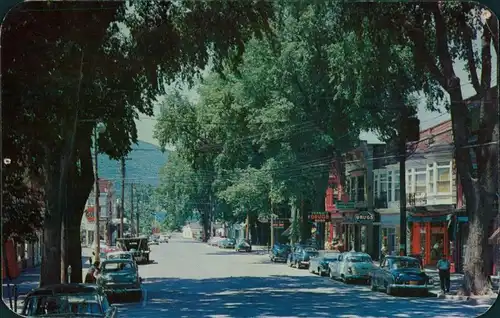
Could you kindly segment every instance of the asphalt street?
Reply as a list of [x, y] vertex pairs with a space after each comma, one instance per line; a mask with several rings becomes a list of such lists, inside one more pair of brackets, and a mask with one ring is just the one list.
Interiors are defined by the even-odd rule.
[[120, 317], [280, 317], [475, 317], [487, 311], [488, 305], [468, 305], [464, 303], [435, 298], [396, 297], [377, 292], [371, 292], [368, 286], [347, 285], [311, 274], [307, 271], [290, 268], [283, 264], [271, 263], [267, 254], [255, 252], [247, 254], [237, 253], [231, 250], [223, 250], [200, 243], [173, 236], [169, 243], [151, 247], [154, 263], [140, 266], [140, 274], [144, 279], [144, 300], [140, 303], [118, 305]]

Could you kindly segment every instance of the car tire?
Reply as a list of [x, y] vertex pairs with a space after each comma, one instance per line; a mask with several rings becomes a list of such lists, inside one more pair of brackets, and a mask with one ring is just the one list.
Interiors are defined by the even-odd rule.
[[386, 286], [386, 294], [392, 296], [394, 293], [393, 289], [391, 288], [389, 284]]
[[370, 287], [371, 291], [377, 291], [378, 287], [376, 286], [373, 278], [371, 279], [370, 280]]
[[318, 275], [320, 276], [324, 276], [324, 275], [323, 271], [319, 268], [317, 269], [318, 271]]
[[333, 280], [334, 280], [334, 277], [332, 272], [330, 270], [328, 274], [330, 279]]

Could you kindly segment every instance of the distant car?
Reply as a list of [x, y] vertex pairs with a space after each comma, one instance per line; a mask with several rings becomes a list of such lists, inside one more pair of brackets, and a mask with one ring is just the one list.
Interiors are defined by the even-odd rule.
[[219, 248], [229, 249], [228, 248], [234, 249], [236, 244], [236, 243], [235, 239], [229, 238], [225, 238], [227, 239], [220, 240], [218, 243]]
[[167, 235], [161, 235], [159, 239], [159, 243], [168, 243], [168, 239]]
[[332, 262], [337, 262], [338, 260], [338, 256], [341, 254], [337, 252], [330, 252], [328, 253], [324, 253], [310, 259], [309, 272], [317, 274], [321, 276], [328, 275], [329, 275], [329, 263]]
[[288, 266], [292, 267], [294, 266], [299, 269], [302, 268], [309, 268], [310, 262], [311, 257], [317, 257], [319, 253], [317, 249], [306, 245], [301, 245], [299, 244], [294, 247], [292, 252], [289, 254], [287, 262]]
[[117, 259], [103, 261], [100, 266], [100, 273], [97, 279], [97, 284], [103, 288], [108, 297], [113, 299], [125, 296], [131, 296], [134, 300], [139, 301], [142, 299], [142, 291], [141, 284], [142, 280], [139, 275], [137, 264], [133, 260]]
[[215, 236], [217, 237], [213, 237], [208, 241], [209, 245], [213, 246], [217, 246], [219, 245], [219, 241], [223, 240], [224, 239], [226, 238]]
[[159, 245], [159, 240], [158, 240], [155, 238], [151, 240], [148, 242], [148, 245]]
[[343, 282], [347, 283], [355, 281], [359, 281], [367, 283], [370, 281], [370, 276], [371, 272], [374, 268], [373, 261], [370, 255], [366, 253], [358, 252], [346, 252], [341, 255], [339, 261], [339, 272], [340, 278]]
[[33, 317], [40, 317], [38, 316], [48, 317], [52, 316], [57, 317], [117, 317], [117, 308], [110, 304], [105, 293], [96, 285], [78, 284], [58, 284], [45, 287], [34, 289], [26, 295], [22, 311], [22, 316]]
[[278, 244], [274, 244], [274, 245], [270, 252], [270, 258], [272, 262], [286, 262], [289, 254], [291, 253], [291, 246], [287, 244], [283, 244], [277, 243]]
[[143, 263], [148, 264], [150, 260], [150, 249], [148, 245], [148, 238], [144, 236], [139, 237], [123, 238], [117, 239], [118, 244], [119, 243], [123, 250], [131, 252], [133, 255], [134, 259], [138, 264]]
[[247, 252], [251, 252], [252, 250], [252, 246], [250, 240], [242, 239], [236, 244], [235, 249], [236, 252], [242, 252], [240, 251]]
[[382, 289], [388, 294], [391, 295], [401, 291], [412, 291], [422, 295], [426, 296], [430, 287], [429, 282], [429, 278], [421, 268], [420, 262], [417, 258], [401, 256], [387, 256], [382, 263], [381, 268], [376, 268], [372, 271], [370, 281], [371, 289], [374, 291]]

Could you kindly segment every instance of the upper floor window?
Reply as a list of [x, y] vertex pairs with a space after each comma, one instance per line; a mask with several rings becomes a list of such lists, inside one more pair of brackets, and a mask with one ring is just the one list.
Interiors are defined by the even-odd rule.
[[400, 200], [400, 180], [399, 182], [400, 175], [399, 171], [395, 171], [394, 174], [394, 195], [394, 201], [399, 202]]
[[435, 192], [435, 188], [434, 186], [435, 182], [434, 165], [435, 164], [429, 164], [428, 167], [427, 183], [428, 185], [427, 192], [432, 194]]
[[356, 201], [359, 202], [365, 201], [365, 177], [364, 175], [362, 176], [358, 176], [357, 179], [357, 192]]
[[393, 188], [392, 184], [393, 180], [393, 171], [388, 171], [387, 178], [388, 196], [388, 200], [389, 202], [393, 201]]
[[413, 177], [413, 173], [412, 169], [408, 169], [407, 171], [406, 178], [406, 193], [408, 194], [413, 192], [413, 182], [414, 184]]
[[423, 194], [427, 192], [426, 189], [426, 183], [427, 177], [426, 168], [424, 167], [422, 168], [416, 168], [415, 171], [415, 194]]
[[451, 163], [450, 161], [447, 161], [443, 162], [437, 162], [436, 165], [436, 187], [437, 193], [451, 193]]

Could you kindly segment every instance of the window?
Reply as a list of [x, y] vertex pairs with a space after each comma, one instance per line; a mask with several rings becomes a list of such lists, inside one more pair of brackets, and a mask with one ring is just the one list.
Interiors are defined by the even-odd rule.
[[436, 184], [437, 193], [450, 193], [451, 191], [451, 165], [449, 161], [447, 162], [439, 162], [437, 163]]
[[434, 186], [434, 166], [433, 164], [429, 164], [428, 167], [428, 175], [427, 182], [428, 186], [427, 193], [431, 193], [432, 195], [435, 191]]
[[399, 179], [400, 175], [399, 171], [395, 171], [394, 176], [394, 192], [395, 190], [394, 197], [394, 201], [399, 202], [400, 200], [400, 184]]
[[350, 178], [349, 179], [349, 195], [351, 200], [353, 200], [355, 199], [356, 191], [356, 178], [352, 177]]
[[374, 173], [374, 181], [373, 188], [374, 198], [378, 198], [379, 196], [379, 175], [378, 173]]
[[388, 171], [387, 185], [388, 189], [388, 201], [391, 202], [393, 201], [392, 186], [392, 179], [393, 171]]
[[364, 175], [362, 176], [358, 176], [357, 179], [357, 195], [356, 200], [357, 202], [361, 202], [365, 201], [365, 184]]
[[426, 189], [426, 169], [424, 168], [418, 168], [416, 169], [415, 170], [415, 191], [416, 195], [421, 195], [427, 192]]
[[384, 171], [379, 174], [380, 188], [380, 196], [386, 195], [387, 193], [387, 173]]
[[408, 174], [407, 172], [406, 181], [406, 190], [407, 194], [412, 193], [412, 185], [413, 183], [411, 170], [410, 169]]

